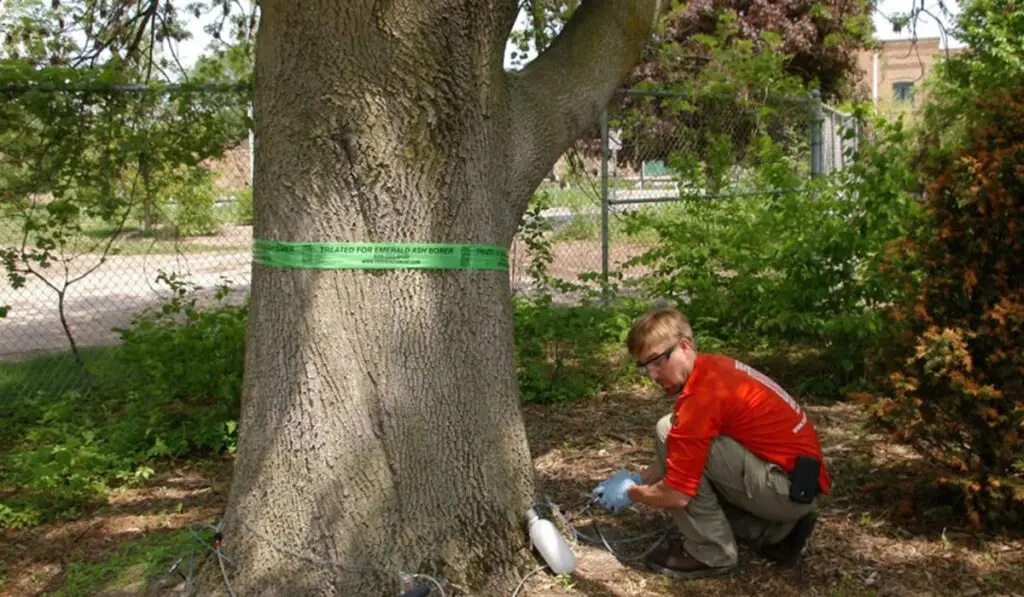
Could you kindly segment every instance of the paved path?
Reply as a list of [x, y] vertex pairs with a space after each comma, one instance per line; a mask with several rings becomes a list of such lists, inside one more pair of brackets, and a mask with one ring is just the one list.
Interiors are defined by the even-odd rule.
[[[112, 256], [94, 272], [68, 287], [65, 299], [65, 312], [73, 335], [81, 346], [115, 344], [119, 338], [112, 328], [130, 324], [132, 315], [146, 308], [162, 305], [171, 296], [168, 286], [157, 281], [158, 271], [175, 272], [210, 292], [228, 277], [232, 287], [244, 292], [248, 290], [250, 275], [250, 254], [246, 252], [227, 252], [169, 255]], [[37, 278], [31, 277], [23, 288], [14, 291], [5, 278], [0, 283], [0, 303], [11, 307], [8, 317], [0, 320], [0, 361], [31, 354], [65, 350], [70, 346], [59, 321], [57, 293]], [[97, 264], [97, 256], [83, 255], [71, 264], [69, 277], [73, 278]], [[44, 271], [56, 285], [61, 286], [64, 278], [62, 265], [56, 264]]]

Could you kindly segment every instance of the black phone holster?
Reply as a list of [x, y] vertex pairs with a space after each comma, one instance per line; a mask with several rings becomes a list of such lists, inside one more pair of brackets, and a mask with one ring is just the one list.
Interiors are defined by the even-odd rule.
[[791, 485], [789, 497], [794, 502], [805, 504], [811, 503], [817, 496], [819, 492], [818, 480], [820, 471], [821, 463], [817, 458], [806, 456], [797, 456], [795, 467], [790, 476]]

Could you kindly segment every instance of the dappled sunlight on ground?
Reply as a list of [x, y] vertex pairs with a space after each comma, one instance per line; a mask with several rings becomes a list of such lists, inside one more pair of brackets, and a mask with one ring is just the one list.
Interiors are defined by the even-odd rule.
[[[0, 561], [4, 562], [5, 583], [0, 586], [0, 597], [22, 597], [51, 594], [63, 584], [68, 567], [80, 563], [97, 563], [111, 557], [119, 547], [163, 533], [178, 531], [213, 520], [222, 513], [231, 471], [231, 460], [222, 460], [191, 469], [174, 467], [154, 477], [143, 487], [117, 490], [111, 493], [106, 504], [72, 522], [48, 524], [31, 529], [0, 531]], [[115, 594], [127, 597], [134, 593], [118, 590]], [[141, 588], [137, 595], [147, 595]]]
[[[741, 547], [741, 569], [730, 578], [685, 582], [667, 579], [634, 564], [621, 564], [604, 549], [578, 544], [579, 569], [571, 589], [558, 579], [548, 577], [532, 578], [527, 595], [602, 595], [801, 596], [846, 597], [891, 595], [923, 597], [974, 595], [1024, 595], [1024, 541], [995, 535], [982, 542], [951, 520], [943, 532], [943, 525], [901, 520], [899, 501], [886, 503], [887, 492], [877, 490], [912, 476], [923, 461], [907, 447], [888, 444], [882, 435], [865, 432], [861, 409], [849, 404], [807, 406], [820, 435], [835, 478], [835, 491], [823, 504], [820, 521], [805, 558], [793, 569], [778, 569]], [[583, 505], [592, 486], [622, 466], [634, 468], [648, 463], [653, 450], [653, 426], [672, 404], [651, 392], [642, 392], [599, 397], [588, 402], [552, 407], [529, 405], [525, 410], [542, 492], [570, 514]], [[667, 528], [668, 518], [641, 507], [619, 516], [593, 512], [598, 523], [623, 536]], [[641, 543], [628, 556], [648, 546]]]
[[[1024, 596], [1024, 539], [1006, 536], [985, 536], [968, 530], [951, 518], [945, 521], [901, 520], [900, 503], [891, 490], [926, 465], [905, 447], [889, 445], [882, 435], [867, 433], [857, 406], [839, 404], [807, 408], [821, 435], [836, 481], [834, 494], [824, 501], [819, 525], [804, 559], [792, 569], [777, 569], [741, 546], [741, 567], [732, 577], [699, 581], [675, 581], [650, 572], [640, 564], [618, 560], [605, 550], [580, 540], [574, 543], [579, 563], [576, 574], [562, 579], [541, 572], [530, 577], [519, 597], [615, 596], [620, 597], [687, 595], [706, 597], [855, 597]], [[69, 523], [47, 525], [27, 531], [7, 531], [0, 536], [6, 583], [0, 589], [0, 597], [23, 597], [52, 594], [63, 583], [70, 565], [107, 561], [121, 545], [214, 520], [222, 511], [230, 480], [230, 460], [166, 468], [141, 487], [115, 491], [101, 508]], [[639, 468], [652, 458], [654, 425], [669, 409], [672, 401], [650, 390], [637, 388], [633, 392], [608, 395], [570, 404], [524, 406], [524, 412], [541, 494], [558, 506], [559, 512], [590, 536], [595, 521], [607, 538], [627, 538], [668, 528], [667, 516], [638, 506], [618, 516], [583, 510], [594, 485], [621, 467]], [[616, 546], [627, 559], [646, 550], [654, 538]], [[141, 597], [148, 594], [136, 583], [115, 592], [101, 591], [100, 596]]]

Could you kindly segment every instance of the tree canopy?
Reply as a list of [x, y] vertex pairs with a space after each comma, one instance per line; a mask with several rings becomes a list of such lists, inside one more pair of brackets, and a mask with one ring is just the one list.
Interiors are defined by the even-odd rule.
[[[763, 46], [763, 50], [782, 53], [787, 57], [786, 71], [810, 82], [816, 82], [826, 97], [842, 92], [844, 84], [856, 67], [856, 52], [870, 43], [872, 31], [871, 16], [873, 5], [869, 0], [828, 0], [817, 2], [806, 0], [769, 1], [765, 0], [699, 0], [678, 4], [663, 17], [655, 39], [628, 78], [627, 85], [645, 83], [671, 87], [685, 82], [704, 69], [717, 67], [713, 53], [706, 42], [728, 26], [728, 34], [723, 41], [730, 43], [748, 42], [757, 45], [776, 38], [780, 43]], [[530, 17], [527, 27], [513, 34], [512, 40], [522, 55], [545, 48], [579, 5], [579, 0], [532, 0], [527, 4]]]

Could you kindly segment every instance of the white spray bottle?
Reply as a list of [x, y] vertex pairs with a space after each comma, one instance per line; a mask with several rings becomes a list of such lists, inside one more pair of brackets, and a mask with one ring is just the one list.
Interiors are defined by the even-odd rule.
[[552, 571], [557, 574], [571, 573], [575, 570], [576, 558], [565, 539], [554, 524], [550, 521], [539, 517], [534, 508], [530, 508], [526, 513], [529, 535], [532, 543]]

